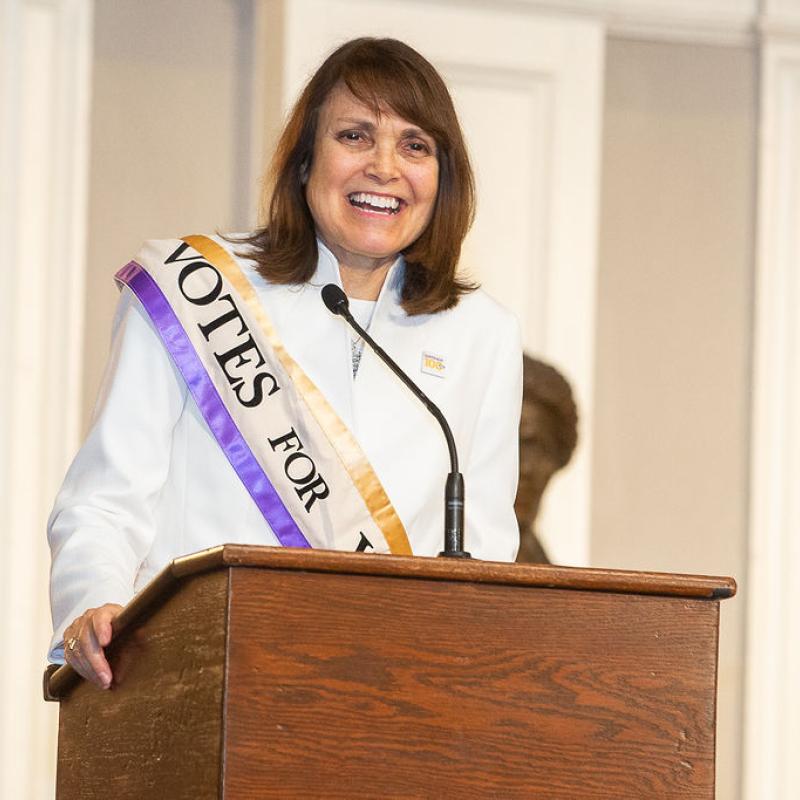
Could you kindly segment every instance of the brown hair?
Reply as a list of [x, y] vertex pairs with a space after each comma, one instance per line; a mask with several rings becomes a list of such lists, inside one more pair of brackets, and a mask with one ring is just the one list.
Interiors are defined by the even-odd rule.
[[378, 114], [381, 107], [390, 107], [396, 114], [425, 130], [436, 141], [439, 164], [438, 192], [431, 220], [421, 235], [402, 252], [407, 262], [401, 302], [408, 315], [432, 313], [455, 306], [460, 295], [476, 287], [455, 277], [462, 242], [474, 218], [474, 179], [462, 133], [449, 92], [435, 68], [411, 47], [395, 39], [360, 38], [347, 42], [329, 55], [305, 87], [293, 109], [278, 144], [268, 176], [268, 205], [265, 226], [246, 240], [255, 249], [248, 254], [257, 261], [259, 274], [275, 283], [302, 283], [310, 280], [316, 268], [318, 257], [314, 223], [305, 198], [304, 178], [310, 166], [320, 111], [334, 87], [344, 84], [355, 97]]

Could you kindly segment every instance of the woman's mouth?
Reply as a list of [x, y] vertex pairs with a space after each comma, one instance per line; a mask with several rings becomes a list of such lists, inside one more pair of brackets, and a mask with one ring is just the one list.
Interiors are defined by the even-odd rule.
[[355, 207], [375, 213], [388, 215], [397, 214], [403, 207], [404, 201], [397, 197], [384, 195], [377, 195], [361, 192], [348, 194], [348, 201]]

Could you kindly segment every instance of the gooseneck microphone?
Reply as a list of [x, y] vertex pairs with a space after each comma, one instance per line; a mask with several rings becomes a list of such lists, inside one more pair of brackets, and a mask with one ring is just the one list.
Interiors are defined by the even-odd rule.
[[451, 430], [444, 416], [440, 410], [355, 320], [349, 310], [348, 298], [340, 287], [334, 284], [327, 284], [322, 289], [322, 300], [329, 311], [344, 318], [391, 370], [423, 404], [439, 423], [446, 439], [450, 457], [451, 470], [446, 479], [445, 492], [445, 515], [444, 550], [438, 555], [447, 557], [470, 558], [470, 554], [463, 549], [464, 521], [464, 480], [458, 469], [458, 460], [455, 443]]

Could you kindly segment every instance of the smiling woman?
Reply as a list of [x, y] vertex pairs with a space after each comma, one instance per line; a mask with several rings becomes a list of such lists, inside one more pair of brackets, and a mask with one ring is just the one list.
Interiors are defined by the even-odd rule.
[[105, 657], [113, 617], [171, 558], [225, 542], [434, 556], [442, 549], [444, 481], [449, 469], [448, 451], [434, 418], [321, 302], [322, 287], [336, 283], [351, 298], [353, 314], [443, 411], [454, 432], [467, 490], [465, 544], [475, 557], [512, 562], [519, 542], [513, 507], [517, 475], [517, 438], [521, 392], [521, 350], [516, 319], [455, 273], [461, 246], [474, 214], [473, 179], [461, 131], [448, 91], [435, 69], [411, 47], [392, 39], [358, 39], [337, 49], [312, 77], [291, 114], [273, 161], [265, 227], [245, 237], [197, 236], [148, 243], [116, 276], [123, 288], [110, 361], [92, 429], [66, 477], [49, 523], [54, 634], [50, 658], [65, 661], [105, 689], [113, 684], [112, 668]]

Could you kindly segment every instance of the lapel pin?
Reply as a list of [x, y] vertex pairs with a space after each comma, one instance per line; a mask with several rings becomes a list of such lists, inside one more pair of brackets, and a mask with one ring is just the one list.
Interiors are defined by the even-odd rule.
[[446, 373], [446, 366], [444, 358], [441, 356], [426, 352], [422, 352], [421, 372], [441, 378], [444, 378]]

